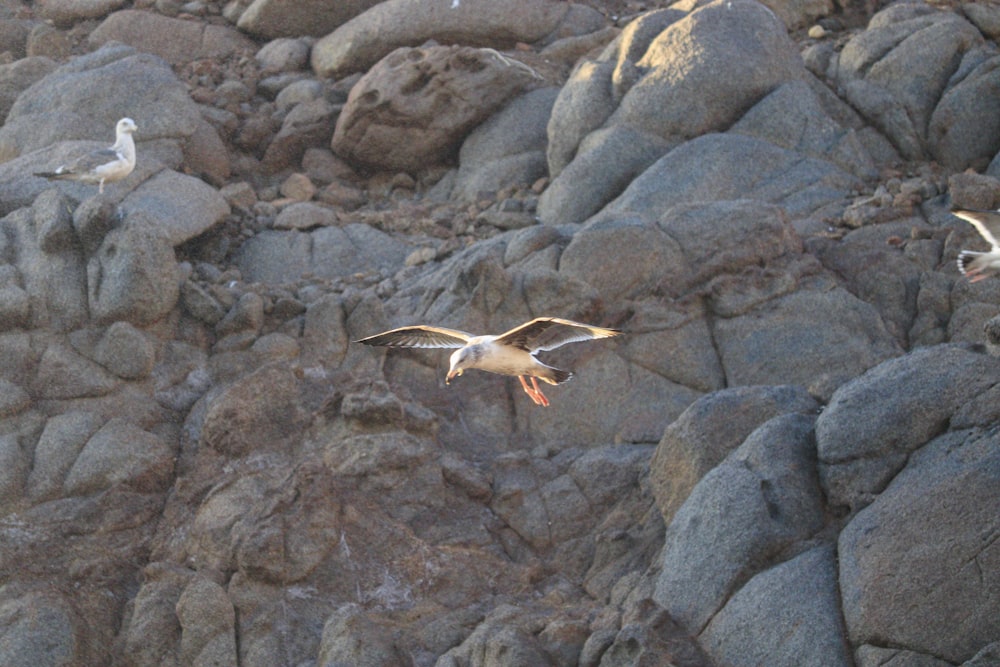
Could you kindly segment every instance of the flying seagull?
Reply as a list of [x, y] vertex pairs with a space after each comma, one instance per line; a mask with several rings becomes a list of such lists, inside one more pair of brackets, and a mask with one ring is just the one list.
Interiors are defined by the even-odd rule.
[[1000, 233], [1000, 211], [985, 210], [953, 210], [952, 214], [972, 224], [984, 239], [991, 244], [991, 250], [987, 252], [978, 252], [967, 250], [961, 251], [957, 260], [959, 271], [973, 283], [1000, 272], [1000, 243], [996, 240]]
[[103, 193], [104, 182], [114, 182], [123, 179], [133, 171], [136, 161], [136, 148], [131, 134], [139, 129], [131, 118], [122, 118], [116, 125], [116, 141], [111, 147], [94, 151], [78, 158], [72, 162], [58, 167], [55, 171], [33, 174], [53, 180], [71, 180], [99, 185], [99, 193]]
[[[539, 388], [538, 379], [555, 386], [572, 378], [572, 373], [546, 365], [535, 357], [536, 353], [557, 348], [569, 343], [616, 336], [620, 334], [619, 330], [596, 327], [564, 319], [544, 317], [535, 319], [499, 335], [473, 335], [462, 331], [440, 327], [423, 325], [398, 328], [355, 341], [362, 344], [396, 347], [441, 348], [459, 348], [450, 356], [450, 369], [446, 376], [446, 384], [470, 368], [505, 375], [517, 376], [525, 392], [537, 405], [548, 406], [549, 401]], [[530, 376], [530, 386], [526, 380]]]

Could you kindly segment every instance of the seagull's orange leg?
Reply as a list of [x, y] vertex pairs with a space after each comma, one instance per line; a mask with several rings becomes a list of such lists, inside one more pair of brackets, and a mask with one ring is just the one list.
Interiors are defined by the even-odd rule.
[[540, 404], [546, 407], [550, 404], [548, 399], [542, 392], [538, 384], [536, 376], [531, 376], [531, 380], [533, 388], [535, 393], [541, 401]]
[[535, 404], [543, 406], [548, 406], [550, 401], [542, 394], [537, 385], [537, 381], [532, 375], [532, 383], [533, 387], [529, 386], [525, 380], [524, 376], [518, 376], [519, 381], [520, 381], [525, 392], [533, 401]]

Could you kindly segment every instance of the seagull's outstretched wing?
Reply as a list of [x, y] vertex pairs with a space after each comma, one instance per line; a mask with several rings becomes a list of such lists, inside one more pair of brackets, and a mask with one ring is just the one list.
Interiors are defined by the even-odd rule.
[[559, 318], [537, 318], [499, 335], [495, 342], [523, 349], [530, 352], [550, 350], [569, 343], [616, 336], [620, 334], [619, 330], [597, 327]]
[[997, 239], [1000, 238], [1000, 212], [988, 210], [953, 210], [952, 214], [972, 224], [986, 241], [990, 243], [993, 248], [1000, 249], [1000, 244]]
[[460, 348], [465, 346], [473, 336], [465, 332], [447, 328], [423, 325], [398, 328], [358, 340], [353, 342], [369, 345], [399, 347], [434, 348]]

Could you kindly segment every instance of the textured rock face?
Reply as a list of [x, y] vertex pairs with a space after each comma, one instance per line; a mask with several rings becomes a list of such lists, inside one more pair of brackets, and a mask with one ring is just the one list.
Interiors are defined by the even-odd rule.
[[[781, 23], [762, 4], [751, 2], [712, 3], [688, 14], [663, 10], [635, 23], [596, 61], [583, 61], [560, 97], [548, 126], [552, 141], [550, 169], [557, 177], [541, 201], [541, 214], [546, 223], [581, 222], [617, 195], [638, 174], [674, 146], [705, 133], [726, 129], [748, 108], [783, 83], [803, 77], [802, 63]], [[598, 164], [606, 172], [597, 183], [592, 180]], [[631, 150], [636, 144], [645, 150]]]
[[[985, 241], [948, 209], [1000, 207], [998, 127], [989, 112], [1000, 9], [896, 3], [869, 17], [859, 4], [829, 13], [826, 2], [784, 3], [773, 12], [751, 0], [651, 7], [628, 22], [633, 2], [321, 2], [225, 2], [88, 2], [0, 7], [0, 50], [20, 59], [0, 67], [0, 318], [0, 664], [41, 666], [392, 665], [428, 667], [797, 665], [986, 667], [1000, 656], [997, 552], [1000, 281], [960, 279], [954, 260], [961, 249], [985, 250]], [[375, 349], [350, 342], [388, 328], [423, 322], [479, 333], [500, 332], [536, 316], [559, 316], [623, 329], [623, 336], [542, 352], [545, 362], [574, 371], [573, 381], [546, 390], [552, 406], [535, 406], [513, 378], [472, 371], [445, 385], [447, 349]], [[138, 121], [139, 162], [130, 177], [106, 187], [44, 181], [31, 174], [110, 142], [109, 127], [126, 112]]]
[[[839, 539], [841, 589], [843, 593], [845, 619], [852, 643], [866, 644], [888, 640], [917, 652], [941, 657], [955, 664], [970, 659], [996, 636], [995, 593], [998, 585], [997, 548], [982, 536], [998, 524], [995, 515], [988, 509], [996, 500], [998, 461], [995, 434], [956, 431], [940, 436], [917, 453], [883, 493], [845, 528]], [[899, 548], [901, 544], [919, 542], [920, 548]], [[932, 632], [915, 632], [918, 623]]]
[[427, 48], [403, 48], [393, 52], [371, 69], [352, 89], [344, 109], [338, 119], [331, 146], [341, 156], [370, 166], [391, 169], [414, 170], [439, 162], [453, 155], [468, 132], [524, 87], [538, 78], [531, 68], [491, 50], [462, 47], [431, 47]]
[[321, 76], [339, 76], [368, 69], [383, 57], [400, 47], [416, 47], [430, 40], [444, 44], [464, 44], [477, 47], [508, 48], [516, 42], [536, 42], [552, 35], [566, 36], [570, 34], [594, 31], [603, 23], [599, 14], [585, 6], [575, 8], [550, 0], [465, 0], [461, 2], [427, 4], [412, 0], [389, 0], [356, 17], [316, 43], [312, 55], [312, 68]]
[[196, 59], [218, 58], [223, 59], [233, 54], [255, 51], [255, 44], [233, 29], [170, 18], [136, 10], [126, 10], [113, 13], [90, 35], [90, 41], [98, 46], [112, 41], [127, 44], [156, 55], [173, 64], [184, 64]]
[[250, 34], [270, 38], [289, 36], [310, 35], [318, 37], [332, 31], [345, 22], [377, 4], [377, 0], [356, 0], [331, 4], [323, 0], [309, 0], [291, 3], [283, 0], [255, 0], [240, 14], [237, 26]]
[[[981, 33], [964, 18], [952, 13], [937, 14], [921, 3], [905, 3], [888, 8], [874, 17], [868, 30], [851, 40], [830, 64], [830, 74], [844, 89], [847, 99], [890, 139], [904, 157], [918, 159], [931, 155], [953, 169], [960, 170], [973, 162], [991, 159], [999, 147], [996, 123], [985, 115], [981, 117], [971, 109], [989, 100], [995, 87], [988, 83], [996, 66], [996, 57], [985, 49]], [[972, 137], [973, 127], [986, 131], [976, 142]], [[918, 53], [922, 62], [916, 70], [909, 69]], [[900, 85], [903, 80], [921, 83], [917, 86]]]

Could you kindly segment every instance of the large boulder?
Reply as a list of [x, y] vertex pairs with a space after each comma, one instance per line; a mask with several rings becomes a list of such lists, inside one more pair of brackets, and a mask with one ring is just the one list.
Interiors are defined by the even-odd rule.
[[42, 17], [62, 27], [67, 27], [84, 20], [101, 18], [109, 13], [119, 9], [126, 4], [124, 0], [51, 0], [41, 5], [40, 12]]
[[146, 326], [166, 316], [178, 302], [180, 290], [180, 274], [170, 238], [155, 228], [155, 219], [141, 211], [134, 211], [125, 220], [124, 224], [110, 231], [94, 254], [88, 259], [87, 270], [88, 300], [91, 317], [99, 322], [127, 321], [138, 326]]
[[46, 423], [37, 443], [32, 467], [26, 486], [28, 496], [34, 500], [48, 500], [61, 494], [65, 478], [84, 446], [104, 423], [104, 419], [100, 415], [90, 412], [71, 411], [50, 418]]
[[[579, 222], [623, 190], [629, 181], [664, 153], [681, 142], [703, 134], [726, 130], [749, 108], [781, 84], [805, 77], [805, 69], [783, 25], [768, 8], [752, 0], [733, 2], [712, 2], [685, 15], [673, 10], [657, 11], [634, 22], [595, 62], [582, 62], [556, 103], [550, 125], [550, 172], [557, 176], [540, 205], [541, 218], [548, 223]], [[582, 198], [587, 206], [575, 203]]]
[[165, 170], [143, 183], [125, 197], [122, 203], [126, 210], [143, 211], [142, 222], [151, 226], [151, 230], [161, 234], [175, 247], [203, 233], [225, 218], [230, 212], [230, 208], [224, 197], [214, 188], [194, 177], [171, 170]]
[[72, 236], [68, 202], [53, 189], [38, 198], [32, 208], [22, 208], [0, 220], [0, 226], [12, 241], [13, 263], [16, 267], [28, 302], [29, 323], [33, 327], [42, 327], [57, 331], [68, 331], [81, 325], [89, 317], [86, 293], [86, 261], [73, 246], [72, 240], [67, 244], [55, 240]]
[[[658, 216], [676, 204], [721, 200], [751, 199], [778, 204], [794, 217], [808, 215], [835, 201], [840, 201], [861, 184], [856, 176], [825, 160], [807, 157], [764, 140], [735, 133], [705, 135], [684, 143], [663, 156], [630, 182], [624, 192], [596, 214], [594, 219], [625, 215]], [[556, 206], [561, 199], [542, 197], [538, 210], [544, 223], [553, 224], [580, 221], [565, 219]], [[571, 173], [572, 165], [564, 171], [563, 176]], [[752, 162], [756, 169], [745, 168]]]
[[956, 83], [946, 91], [935, 107], [927, 128], [927, 139], [931, 156], [947, 167], [956, 171], [971, 166], [980, 166], [989, 160], [993, 160], [1000, 150], [1000, 119], [987, 111], [1000, 103], [1000, 56], [992, 55], [987, 49], [983, 49], [982, 61], [966, 74]]
[[0, 118], [5, 118], [19, 95], [33, 84], [46, 76], [56, 69], [57, 65], [52, 59], [44, 56], [35, 56], [20, 59], [8, 64], [0, 65]]
[[[752, 136], [803, 155], [833, 163], [845, 171], [867, 180], [877, 174], [874, 161], [860, 140], [856, 131], [841, 124], [824, 106], [825, 102], [806, 81], [793, 80], [778, 87], [749, 110], [730, 128], [731, 132]], [[837, 105], [838, 116], [851, 113]]]
[[556, 88], [543, 88], [526, 93], [516, 98], [470, 133], [462, 145], [459, 155], [459, 167], [451, 195], [453, 199], [473, 202], [483, 192], [495, 192], [510, 185], [529, 185], [546, 174], [545, 148], [546, 144], [546, 126], [557, 92]]
[[840, 607], [836, 562], [832, 544], [814, 548], [756, 575], [741, 588], [714, 617], [698, 639], [707, 653], [721, 664], [753, 664], [792, 667], [811, 665], [817, 667], [848, 667], [854, 664], [847, 648]]
[[297, 0], [293, 2], [286, 0], [253, 0], [240, 15], [237, 24], [240, 29], [253, 35], [269, 39], [306, 35], [320, 37], [334, 30], [344, 23], [378, 4], [381, 0], [350, 0], [331, 3], [327, 0]]
[[[968, 64], [984, 62], [987, 54], [980, 51], [984, 39], [976, 27], [955, 12], [939, 12], [928, 4], [911, 2], [892, 5], [874, 16], [867, 29], [849, 40], [831, 62], [828, 71], [847, 99], [869, 122], [887, 136], [903, 157], [910, 159], [925, 159], [933, 154], [954, 169], [964, 168], [972, 159], [1000, 149], [1000, 126], [984, 112], [977, 113], [971, 109], [984, 109], [983, 99], [974, 95], [990, 91], [991, 71], [996, 65], [985, 65], [973, 76]], [[968, 133], [955, 125], [963, 122], [976, 126], [975, 141], [970, 143]]]
[[[841, 288], [827, 284], [816, 289], [805, 288], [764, 301], [751, 310], [716, 320], [713, 334], [728, 381], [737, 385], [789, 383], [808, 385], [825, 399], [835, 386], [901, 352], [900, 345], [888, 332], [874, 307]], [[739, 293], [744, 288], [734, 287]]]
[[650, 462], [650, 484], [661, 514], [668, 523], [700, 479], [735, 449], [759, 426], [769, 419], [785, 413], [809, 413], [817, 410], [819, 404], [801, 388], [792, 386], [744, 386], [713, 392], [697, 400], [667, 427]]
[[331, 146], [342, 157], [373, 167], [415, 171], [453, 157], [467, 133], [538, 77], [532, 69], [493, 50], [464, 47], [431, 46], [418, 48], [402, 48], [390, 54], [365, 74], [351, 90], [346, 104], [338, 118]]
[[538, 209], [540, 219], [546, 224], [554, 225], [584, 222], [623, 191], [648, 168], [672, 148], [673, 144], [659, 137], [622, 125], [592, 131], [577, 145], [574, 159], [564, 167], [540, 197]]
[[189, 21], [140, 10], [123, 10], [111, 14], [89, 36], [89, 42], [97, 47], [113, 41], [126, 44], [141, 51], [159, 56], [173, 65], [182, 65], [198, 59], [213, 59], [222, 60], [237, 55], [246, 55], [257, 50], [255, 43], [232, 28], [195, 21]]
[[[748, 580], [778, 558], [783, 549], [810, 536], [823, 525], [823, 500], [815, 469], [813, 434], [814, 416], [791, 414], [773, 418], [759, 427], [718, 466], [702, 478], [668, 524], [654, 599], [691, 633], [700, 633], [715, 615]], [[748, 622], [766, 625], [770, 619], [754, 611]], [[768, 641], [756, 632], [754, 639], [764, 644]]]
[[551, 0], [465, 0], [449, 3], [441, 2], [429, 4], [420, 0], [387, 0], [349, 21], [316, 43], [312, 52], [312, 67], [322, 77], [340, 77], [353, 72], [364, 71], [397, 48], [418, 46], [430, 40], [445, 45], [457, 44], [476, 47], [509, 48], [520, 42], [533, 43], [551, 35], [591, 32], [604, 26], [604, 16], [584, 5], [569, 5]]
[[[676, 137], [689, 138], [728, 127], [749, 107], [783, 83], [804, 76], [801, 59], [785, 28], [767, 8], [753, 0], [738, 0], [729, 2], [711, 2], [670, 25], [654, 38], [634, 65], [642, 74], [629, 86], [622, 86], [623, 95], [608, 123], [627, 125], [664, 138]], [[619, 68], [624, 67], [625, 56], [619, 60]]]
[[40, 664], [59, 665], [70, 665], [79, 660], [96, 657], [90, 652], [80, 646], [79, 634], [84, 626], [83, 620], [73, 612], [72, 606], [61, 596], [55, 593], [25, 592], [19, 596], [11, 596], [9, 592], [0, 603], [0, 619], [3, 629], [0, 635], [0, 661], [12, 667], [27, 667]]
[[821, 475], [831, 503], [857, 510], [871, 502], [906, 464], [914, 452], [946, 429], [956, 410], [1000, 381], [1000, 360], [959, 346], [935, 346], [921, 348], [905, 356], [883, 363], [838, 389], [817, 423], [817, 441]]
[[374, 274], [381, 272], [392, 273], [401, 268], [412, 249], [407, 243], [369, 226], [355, 223], [343, 227], [323, 227], [310, 232], [288, 231], [266, 231], [256, 235], [241, 247], [236, 259], [245, 280], [274, 283], [294, 282], [307, 274], [325, 278], [342, 277], [357, 273]]
[[296, 425], [300, 424], [303, 415], [295, 406], [298, 395], [298, 387], [294, 374], [282, 364], [274, 364], [260, 369], [219, 392], [209, 402], [201, 434], [201, 444], [230, 456], [243, 456], [262, 449], [277, 447], [288, 434], [294, 434]]
[[[913, 453], [903, 469], [870, 505], [858, 513], [841, 532], [838, 545], [843, 613], [852, 645], [890, 646], [932, 656], [957, 664], [970, 659], [1000, 636], [1000, 615], [996, 614], [1000, 571], [996, 542], [988, 538], [1000, 528], [996, 510], [1000, 497], [1000, 443], [995, 432], [975, 429], [944, 434]], [[937, 397], [926, 400], [910, 417], [937, 406]], [[967, 664], [992, 664], [995, 660]]]
[[169, 445], [158, 437], [122, 419], [111, 419], [85, 443], [67, 474], [63, 485], [66, 495], [90, 494], [106, 489], [116, 484], [124, 484], [147, 493], [163, 490], [171, 477], [175, 452]]

